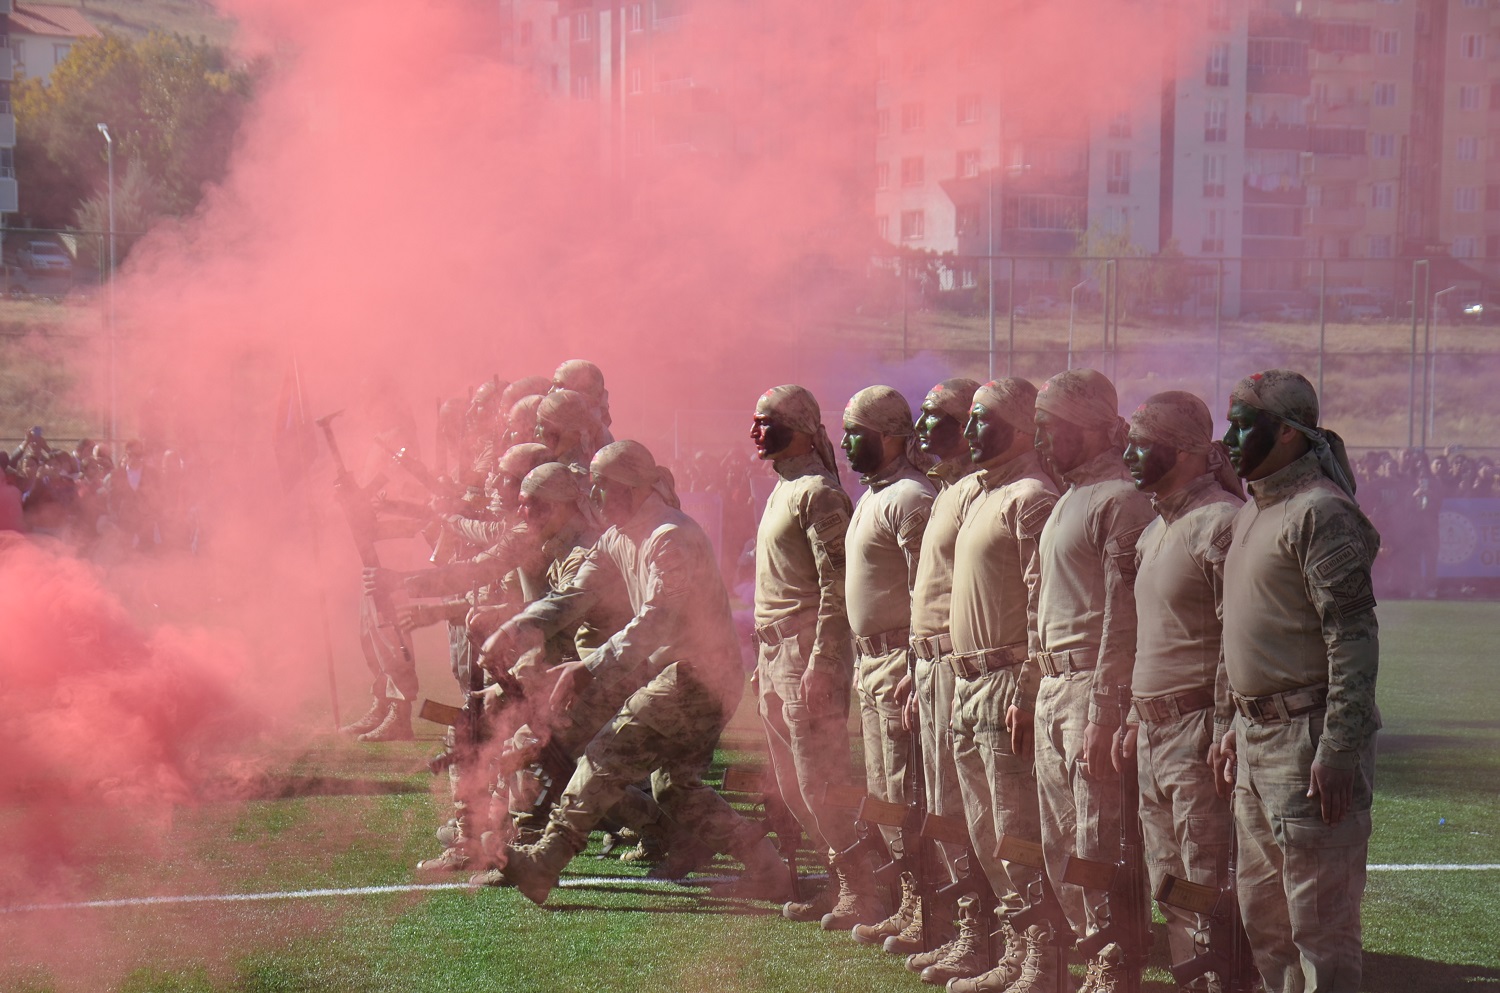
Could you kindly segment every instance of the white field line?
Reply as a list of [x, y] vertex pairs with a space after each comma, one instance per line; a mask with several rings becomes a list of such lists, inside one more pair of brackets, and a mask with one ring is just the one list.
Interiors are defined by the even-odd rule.
[[[63, 910], [98, 909], [207, 903], [259, 902], [277, 900], [340, 897], [428, 891], [481, 889], [466, 882], [452, 882], [264, 892], [259, 893], [159, 896], [23, 905], [0, 906], [0, 914]], [[618, 885], [683, 888], [683, 884], [669, 880], [613, 876], [609, 877], [569, 877], [560, 881], [559, 887], [589, 887]], [[1419, 863], [1415, 864], [1371, 864], [1367, 868], [1369, 872], [1500, 871], [1500, 864], [1457, 864]], [[697, 877], [691, 881], [691, 886], [706, 886], [732, 877]]]

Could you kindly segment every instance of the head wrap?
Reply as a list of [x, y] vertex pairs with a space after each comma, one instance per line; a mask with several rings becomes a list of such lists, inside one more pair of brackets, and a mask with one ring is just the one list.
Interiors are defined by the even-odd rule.
[[511, 409], [508, 418], [508, 426], [510, 431], [528, 440], [533, 436], [538, 412], [542, 398], [542, 394], [533, 394], [522, 397]]
[[585, 395], [566, 389], [550, 393], [541, 399], [537, 414], [538, 421], [561, 431], [578, 433], [584, 445], [588, 447], [601, 428], [593, 404]]
[[553, 503], [573, 503], [579, 498], [579, 487], [575, 471], [569, 466], [556, 462], [546, 462], [529, 471], [521, 482], [520, 489], [525, 495]]
[[598, 451], [592, 460], [590, 471], [593, 475], [617, 481], [633, 488], [651, 488], [670, 506], [679, 509], [681, 505], [675, 489], [675, 481], [669, 469], [657, 465], [648, 449], [637, 441], [625, 440], [611, 443]]
[[1033, 384], [1023, 378], [1002, 378], [985, 384], [976, 391], [972, 399], [971, 407], [981, 405], [1021, 432], [1029, 434], [1034, 428], [1034, 412], [1038, 403], [1038, 390]]
[[789, 384], [776, 387], [763, 394], [757, 402], [756, 413], [760, 415], [770, 415], [787, 427], [811, 437], [815, 452], [828, 470], [836, 476], [838, 471], [834, 447], [821, 420], [821, 413], [816, 400], [810, 392], [803, 387]]
[[1182, 391], [1167, 391], [1151, 396], [1136, 409], [1130, 419], [1131, 432], [1144, 440], [1183, 452], [1206, 455], [1209, 470], [1223, 489], [1237, 496], [1243, 496], [1242, 484], [1234, 472], [1223, 443], [1213, 437], [1213, 418], [1206, 404], [1195, 395]]
[[551, 384], [544, 376], [527, 376], [508, 385], [501, 393], [501, 407], [509, 412], [517, 403], [527, 396], [538, 395], [544, 395], [549, 391]]
[[1300, 374], [1290, 370], [1273, 369], [1251, 375], [1241, 380], [1232, 390], [1231, 399], [1271, 414], [1308, 438], [1322, 472], [1352, 498], [1355, 492], [1355, 477], [1342, 439], [1334, 432], [1316, 427], [1320, 415], [1318, 399], [1312, 384]]
[[884, 436], [905, 439], [903, 452], [908, 462], [930, 468], [930, 461], [921, 451], [910, 406], [904, 397], [892, 387], [877, 385], [859, 391], [849, 401], [843, 414], [845, 422], [876, 432]]
[[1081, 368], [1068, 370], [1054, 376], [1045, 382], [1038, 392], [1036, 408], [1084, 429], [1104, 431], [1119, 450], [1123, 451], [1127, 429], [1124, 419], [1118, 415], [1118, 397], [1114, 386], [1106, 376], [1092, 369]]
[[943, 381], [932, 388], [924, 398], [922, 406], [932, 408], [954, 419], [961, 425], [966, 424], [971, 412], [974, 395], [980, 385], [972, 379], [954, 378]]
[[529, 442], [515, 445], [506, 450], [498, 460], [497, 471], [502, 475], [517, 479], [523, 479], [537, 467], [554, 461], [553, 453], [543, 444]]
[[594, 402], [601, 425], [608, 426], [611, 422], [609, 411], [609, 395], [604, 383], [604, 376], [598, 366], [588, 360], [578, 359], [570, 359], [561, 363], [555, 372], [552, 381], [555, 386], [581, 393]]

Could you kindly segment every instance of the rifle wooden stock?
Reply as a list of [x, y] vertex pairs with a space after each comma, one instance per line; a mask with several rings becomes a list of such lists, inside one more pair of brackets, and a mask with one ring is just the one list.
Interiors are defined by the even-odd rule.
[[859, 804], [857, 817], [861, 822], [894, 828], [902, 828], [907, 821], [909, 808], [904, 804], [880, 800], [872, 796], [865, 795]]
[[1062, 882], [1090, 889], [1109, 891], [1113, 889], [1121, 871], [1124, 867], [1117, 863], [1108, 863], [1087, 859], [1073, 854], [1066, 858], [1063, 871]]
[[1221, 898], [1224, 894], [1216, 887], [1191, 882], [1166, 873], [1154, 895], [1158, 903], [1201, 915], [1216, 915], [1219, 911]]
[[929, 813], [924, 816], [920, 833], [923, 838], [966, 848], [971, 845], [971, 839], [966, 822], [962, 818]]
[[1005, 834], [1000, 837], [995, 856], [1005, 861], [1035, 869], [1045, 871], [1045, 854], [1043, 846], [1040, 842]]
[[724, 792], [751, 794], [759, 794], [763, 792], [765, 770], [761, 767], [731, 766], [725, 768], [721, 787]]
[[423, 699], [420, 703], [417, 716], [421, 719], [434, 723], [451, 727], [457, 726], [462, 717], [462, 708], [453, 706], [428, 699]]
[[836, 808], [852, 810], [858, 810], [867, 795], [865, 788], [861, 786], [827, 783], [820, 789], [820, 798], [823, 805]]

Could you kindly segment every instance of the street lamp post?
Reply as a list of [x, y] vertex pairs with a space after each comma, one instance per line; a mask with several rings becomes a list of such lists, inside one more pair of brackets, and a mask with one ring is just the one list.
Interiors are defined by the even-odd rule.
[[106, 123], [98, 123], [97, 128], [106, 142], [107, 166], [108, 258], [107, 286], [108, 304], [107, 330], [108, 342], [108, 412], [107, 433], [112, 447], [117, 444], [118, 429], [117, 414], [117, 349], [115, 315], [115, 295], [114, 280], [116, 261], [115, 217], [113, 163], [113, 142], [111, 133]]

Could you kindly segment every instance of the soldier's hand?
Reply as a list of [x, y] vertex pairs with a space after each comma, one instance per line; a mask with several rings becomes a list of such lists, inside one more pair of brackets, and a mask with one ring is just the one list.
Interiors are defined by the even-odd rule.
[[833, 675], [810, 665], [801, 676], [800, 684], [804, 702], [811, 717], [823, 717], [835, 713], [835, 697], [837, 682]]
[[564, 662], [552, 670], [556, 677], [550, 700], [550, 704], [554, 713], [562, 712], [572, 706], [581, 690], [594, 678], [584, 661]]
[[477, 606], [470, 608], [465, 617], [465, 625], [471, 637], [478, 639], [488, 639], [506, 619], [507, 609], [496, 606]]
[[1139, 725], [1127, 724], [1122, 725], [1113, 739], [1111, 759], [1114, 769], [1118, 774], [1134, 764], [1136, 754], [1137, 740]]
[[401, 576], [396, 570], [374, 567], [363, 569], [363, 580], [365, 593], [372, 596], [377, 596], [390, 593], [396, 589], [400, 582]]
[[1009, 733], [1012, 753], [1023, 760], [1030, 758], [1033, 743], [1033, 734], [1034, 716], [1032, 712], [1012, 704], [1006, 712], [1005, 727]]
[[414, 629], [435, 623], [436, 618], [431, 615], [430, 605], [422, 604], [406, 604], [398, 608], [396, 614], [396, 627], [404, 633], [409, 633]]
[[1110, 771], [1113, 765], [1112, 752], [1117, 729], [1098, 725], [1090, 721], [1085, 726], [1084, 756], [1081, 762], [1083, 772], [1086, 778], [1097, 781], [1104, 781], [1110, 778]]
[[1237, 741], [1235, 733], [1232, 729], [1226, 732], [1222, 740], [1210, 746], [1207, 761], [1212, 771], [1216, 791], [1221, 798], [1229, 798], [1232, 794], [1236, 776], [1236, 767], [1237, 757], [1236, 753]]
[[542, 640], [541, 633], [531, 626], [512, 619], [504, 624], [485, 640], [480, 653], [481, 664], [487, 669], [494, 670], [508, 665], [527, 651], [541, 644]]
[[1339, 824], [1344, 818], [1352, 805], [1355, 769], [1335, 769], [1322, 764], [1315, 760], [1311, 765], [1310, 785], [1306, 795], [1309, 799], [1317, 796], [1321, 801], [1321, 816], [1325, 823], [1331, 826]]
[[910, 672], [902, 676], [894, 690], [895, 701], [900, 709], [903, 730], [908, 732], [912, 731], [916, 723], [915, 703], [912, 691], [913, 681]]

